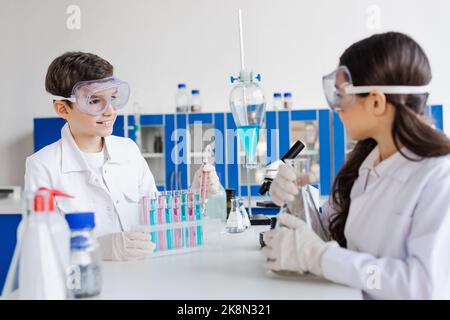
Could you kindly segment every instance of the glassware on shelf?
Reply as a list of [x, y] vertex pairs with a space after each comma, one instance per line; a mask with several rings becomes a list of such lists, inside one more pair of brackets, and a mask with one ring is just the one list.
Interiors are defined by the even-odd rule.
[[162, 137], [159, 135], [158, 134], [155, 138], [154, 143], [154, 153], [162, 153], [163, 151], [163, 144]]
[[292, 94], [293, 93], [287, 92], [283, 94], [284, 102], [283, 100], [284, 109], [289, 110], [293, 109], [293, 105]]
[[197, 89], [193, 89], [191, 92], [191, 102], [190, 104], [191, 110], [189, 111], [194, 112], [201, 112], [202, 110], [202, 105], [200, 95], [200, 91]]

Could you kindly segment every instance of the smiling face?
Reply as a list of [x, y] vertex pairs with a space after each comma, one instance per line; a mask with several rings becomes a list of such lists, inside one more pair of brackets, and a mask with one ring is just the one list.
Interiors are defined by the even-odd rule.
[[[104, 137], [112, 134], [113, 129], [113, 125], [117, 116], [117, 109], [113, 107], [117, 97], [118, 89], [115, 87], [108, 87], [107, 82], [102, 89], [98, 87], [96, 92], [94, 88], [88, 86], [80, 87], [76, 93], [76, 102], [68, 103], [67, 102], [55, 101], [55, 111], [68, 122], [73, 134], [79, 134], [88, 137]], [[92, 86], [96, 86], [95, 82]]]
[[54, 104], [55, 111], [68, 122], [73, 133], [89, 137], [105, 137], [111, 135], [113, 131], [113, 125], [117, 116], [117, 112], [110, 104], [108, 107], [102, 114], [95, 116], [82, 112], [76, 103], [71, 103], [71, 107], [67, 102], [56, 101]]

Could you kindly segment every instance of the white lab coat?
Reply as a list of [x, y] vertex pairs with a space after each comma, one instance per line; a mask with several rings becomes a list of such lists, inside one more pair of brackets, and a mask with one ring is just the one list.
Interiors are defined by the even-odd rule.
[[[153, 176], [149, 169], [136, 144], [131, 139], [114, 136], [105, 137], [105, 143], [107, 159], [102, 169], [103, 177], [98, 177], [87, 164], [72, 136], [68, 124], [65, 124], [61, 131], [61, 139], [54, 143], [47, 146], [26, 159], [25, 191], [34, 191], [43, 186], [60, 190], [74, 196], [74, 199], [58, 197], [56, 201], [58, 209], [64, 213], [80, 211], [91, 211], [95, 213], [96, 227], [94, 231], [97, 236], [119, 231], [127, 231], [139, 222], [139, 212], [138, 205], [140, 197], [157, 190]], [[121, 230], [111, 230], [111, 220], [118, 217]], [[98, 180], [103, 179], [104, 183]]]
[[[359, 175], [351, 191], [351, 203], [344, 231], [348, 248], [330, 247], [324, 254], [321, 262], [325, 278], [335, 282], [361, 289], [366, 298], [385, 299], [450, 299], [450, 156], [428, 158], [418, 162], [407, 160], [398, 152], [381, 163], [373, 171], [373, 163], [379, 152], [377, 146], [368, 156], [359, 169]], [[331, 206], [324, 206], [322, 217], [329, 217], [332, 213]], [[403, 149], [411, 157], [417, 157], [407, 150]], [[371, 175], [369, 184], [367, 184], [368, 175]]]

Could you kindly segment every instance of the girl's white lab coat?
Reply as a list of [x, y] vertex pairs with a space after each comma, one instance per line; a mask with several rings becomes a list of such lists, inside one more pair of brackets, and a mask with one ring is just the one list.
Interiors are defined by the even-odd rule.
[[[373, 169], [373, 163], [379, 152], [377, 146], [369, 155], [359, 169], [359, 175], [351, 191], [351, 204], [344, 231], [347, 242], [347, 248], [336, 247], [328, 248], [322, 258], [322, 266], [325, 277], [329, 280], [364, 290], [365, 297], [387, 299], [427, 299], [434, 298], [443, 299], [450, 298], [450, 156], [430, 158], [415, 162], [406, 159], [398, 153], [387, 159]], [[328, 205], [323, 208], [322, 218], [328, 218], [332, 213], [332, 208]], [[411, 157], [417, 157], [407, 150], [403, 149]]]
[[[61, 212], [66, 213], [78, 211], [91, 211], [95, 213], [96, 226], [95, 231], [97, 236], [118, 231], [120, 230], [111, 230], [111, 221], [118, 218], [121, 231], [127, 231], [139, 221], [139, 212], [138, 205], [140, 196], [156, 191], [156, 187], [153, 176], [135, 143], [130, 139], [114, 136], [105, 137], [105, 143], [107, 158], [102, 170], [103, 177], [99, 177], [89, 168], [71, 134], [68, 124], [65, 124], [61, 131], [61, 139], [54, 143], [49, 145], [26, 159], [25, 191], [33, 191], [41, 187], [55, 188], [74, 196], [74, 199], [56, 198], [57, 206]], [[103, 178], [104, 184], [98, 180]]]

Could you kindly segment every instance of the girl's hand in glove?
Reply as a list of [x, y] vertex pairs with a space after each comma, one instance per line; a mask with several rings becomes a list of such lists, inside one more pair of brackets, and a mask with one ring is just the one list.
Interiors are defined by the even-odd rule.
[[277, 216], [277, 221], [281, 223], [283, 227], [276, 228], [268, 232], [264, 233], [264, 241], [266, 245], [262, 250], [267, 259], [267, 266], [270, 270], [277, 271], [294, 271], [301, 272], [308, 271], [317, 275], [323, 276], [321, 261], [322, 256], [328, 247], [338, 245], [335, 241], [324, 242], [313, 230], [308, 227], [304, 221], [289, 214], [282, 213]]
[[[276, 204], [281, 207], [287, 204], [290, 213], [300, 218], [304, 219], [304, 210], [303, 199], [299, 191], [299, 188], [296, 183], [297, 182], [297, 178], [296, 174], [293, 169], [288, 165], [284, 163], [281, 163], [278, 168], [278, 172], [275, 178], [272, 183], [269, 191], [272, 201]], [[301, 181], [301, 184], [304, 185], [308, 183], [308, 181]]]
[[284, 163], [281, 163], [278, 168], [278, 172], [270, 187], [269, 191], [272, 201], [279, 206], [283, 206], [284, 204], [292, 202], [296, 199], [299, 192], [296, 182], [297, 177], [293, 169], [289, 166]]

